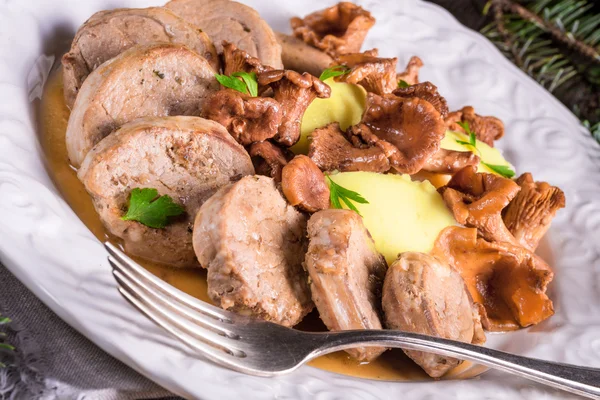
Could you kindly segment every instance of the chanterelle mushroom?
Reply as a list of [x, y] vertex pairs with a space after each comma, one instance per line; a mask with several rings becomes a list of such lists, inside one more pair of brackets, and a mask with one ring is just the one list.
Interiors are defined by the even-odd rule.
[[517, 194], [521, 188], [513, 181], [493, 174], [483, 173], [476, 173], [476, 166], [468, 166], [456, 173], [447, 185], [438, 189], [449, 208], [458, 222], [468, 227], [477, 228], [480, 235], [488, 241], [509, 243], [518, 246], [518, 242], [506, 227], [501, 215], [502, 211]]
[[258, 76], [258, 81], [259, 85], [269, 85], [273, 88], [274, 96], [273, 98], [281, 104], [283, 114], [283, 118], [275, 140], [285, 146], [291, 146], [299, 140], [300, 136], [300, 127], [302, 118], [305, 111], [308, 106], [316, 97], [323, 98], [328, 98], [331, 93], [330, 87], [315, 77], [307, 73], [301, 74], [297, 72], [289, 70], [274, 70], [262, 72]]
[[368, 31], [375, 23], [375, 18], [370, 13], [359, 6], [349, 2], [341, 2], [332, 7], [309, 14], [303, 19], [295, 17], [290, 20], [294, 35], [307, 43], [324, 51], [333, 56], [342, 54], [359, 52]]
[[429, 158], [423, 166], [422, 170], [433, 173], [450, 174], [458, 171], [467, 166], [475, 165], [479, 165], [480, 157], [469, 151], [462, 152], [440, 148], [440, 149]]
[[404, 72], [397, 74], [397, 82], [403, 81], [410, 85], [413, 85], [419, 83], [419, 71], [423, 64], [422, 60], [418, 56], [413, 56], [409, 61], [406, 68]]
[[330, 124], [325, 127], [317, 129], [311, 133], [312, 140], [309, 145], [309, 156], [320, 169], [324, 171], [357, 171], [386, 172], [391, 168], [385, 153], [377, 146], [362, 148], [354, 147], [345, 137], [340, 128], [339, 123], [335, 122]]
[[206, 101], [202, 111], [203, 117], [217, 122], [224, 126], [233, 137], [242, 145], [247, 145], [274, 137], [277, 133], [282, 121], [283, 113], [280, 104], [274, 99], [267, 97], [255, 97], [227, 88], [213, 93]]
[[487, 144], [492, 147], [494, 146], [494, 141], [500, 139], [504, 134], [504, 125], [502, 121], [492, 116], [481, 116], [475, 113], [474, 108], [470, 106], [465, 106], [460, 110], [449, 113], [445, 119], [447, 129], [465, 133], [465, 130], [456, 122], [464, 122], [468, 123], [471, 131], [476, 135], [477, 139]]
[[437, 87], [430, 82], [425, 82], [421, 83], [417, 83], [407, 87], [399, 87], [394, 89], [393, 94], [399, 97], [407, 98], [416, 97], [423, 99], [431, 103], [442, 116], [444, 118], [446, 117], [449, 111], [447, 104], [446, 99], [439, 94]]
[[350, 127], [349, 132], [353, 135], [359, 136], [366, 144], [377, 146], [382, 149], [394, 169], [401, 173], [413, 174], [419, 171], [431, 156], [437, 152], [445, 131], [444, 123], [439, 112], [435, 109], [433, 105], [425, 100], [417, 98], [404, 99], [393, 95], [381, 96], [368, 92], [366, 109], [360, 124]]
[[252, 160], [257, 175], [263, 175], [272, 177], [277, 182], [281, 182], [282, 176], [282, 168], [295, 156], [289, 150], [280, 148], [280, 147], [268, 141], [261, 142], [256, 142], [248, 147], [248, 152]]
[[291, 205], [296, 206], [307, 212], [314, 212], [329, 208], [330, 198], [330, 190], [323, 173], [315, 163], [308, 157], [304, 155], [298, 155], [282, 168], [282, 190], [286, 198]]
[[536, 324], [553, 315], [553, 304], [546, 294], [546, 288], [553, 278], [553, 273], [548, 265], [539, 257], [522, 247], [506, 243], [490, 242], [477, 237], [477, 230], [472, 228], [448, 227], [441, 232], [436, 241], [431, 254], [446, 261], [460, 272], [475, 303], [479, 304], [484, 328], [491, 331], [499, 331], [512, 330]]
[[377, 48], [363, 53], [351, 53], [340, 55], [334, 59], [333, 65], [342, 65], [351, 68], [349, 72], [336, 78], [336, 81], [358, 84], [364, 87], [366, 91], [381, 95], [392, 92], [397, 87], [396, 72], [396, 68], [397, 58], [379, 58]]
[[522, 246], [534, 252], [539, 242], [548, 229], [554, 216], [559, 209], [565, 207], [565, 197], [563, 192], [557, 187], [552, 186], [545, 182], [535, 182], [530, 173], [526, 173], [517, 178], [516, 183], [522, 188], [516, 197], [512, 200], [504, 211], [503, 218], [507, 228], [519, 242]]

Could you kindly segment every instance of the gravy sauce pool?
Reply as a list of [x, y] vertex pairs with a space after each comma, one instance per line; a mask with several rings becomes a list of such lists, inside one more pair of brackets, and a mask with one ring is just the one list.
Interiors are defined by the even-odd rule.
[[[82, 221], [100, 241], [111, 240], [117, 242], [106, 233], [93, 206], [92, 202], [83, 185], [78, 179], [75, 170], [69, 164], [66, 150], [65, 135], [69, 113], [64, 101], [62, 86], [62, 75], [60, 67], [52, 73], [45, 87], [39, 112], [40, 141], [45, 155], [49, 174], [63, 197]], [[394, 349], [385, 353], [375, 361], [370, 363], [360, 363], [351, 359], [345, 352], [338, 352], [323, 356], [311, 361], [309, 365], [325, 370], [346, 375], [370, 379], [404, 381], [425, 380], [431, 379], [399, 349]], [[207, 293], [206, 272], [202, 269], [193, 269], [183, 270], [166, 267], [143, 260], [137, 259], [138, 262], [155, 275], [181, 290], [204, 301], [210, 302]], [[451, 379], [473, 377], [484, 370], [478, 367], [473, 368], [471, 363], [465, 362], [445, 376], [444, 379]], [[317, 312], [313, 310], [296, 328], [308, 331], [324, 331], [325, 328], [318, 316]]]

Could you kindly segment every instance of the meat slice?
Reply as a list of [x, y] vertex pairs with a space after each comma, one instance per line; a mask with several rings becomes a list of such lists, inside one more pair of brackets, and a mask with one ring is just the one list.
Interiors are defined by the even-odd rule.
[[148, 46], [137, 46], [104, 63], [90, 74], [82, 86], [69, 119], [66, 135], [68, 156], [74, 166], [79, 167], [89, 150], [104, 137], [125, 123], [144, 116], [199, 115], [206, 98], [213, 92], [219, 90], [219, 85], [214, 76], [215, 72], [206, 59], [186, 46], [170, 44], [159, 44]]
[[237, 2], [228, 0], [172, 0], [164, 6], [189, 22], [197, 26], [207, 33], [215, 44], [218, 53], [222, 53], [222, 42], [226, 41], [232, 43], [237, 47], [256, 57], [264, 64], [277, 69], [283, 68], [281, 57], [281, 47], [277, 41], [274, 33], [270, 27], [253, 8]]
[[[358, 329], [381, 329], [380, 312], [380, 295], [387, 267], [384, 257], [375, 250], [374, 243], [360, 216], [351, 210], [328, 209], [313, 214], [308, 223], [309, 248], [306, 257], [305, 264], [310, 276], [310, 286], [313, 298], [322, 319], [329, 330], [334, 331]], [[352, 357], [360, 361], [372, 361], [386, 350], [380, 347], [361, 347], [347, 350]]]
[[249, 176], [221, 189], [202, 206], [195, 219], [193, 238], [194, 249], [201, 265], [208, 270], [208, 294], [212, 301], [223, 308], [236, 312], [251, 315], [289, 327], [296, 325], [313, 307], [307, 281], [307, 276], [302, 266], [306, 249], [306, 217], [285, 201], [272, 178], [261, 176]]
[[318, 77], [334, 60], [326, 53], [305, 43], [305, 42], [295, 37], [278, 32], [276, 32], [277, 39], [282, 48], [282, 61], [285, 69], [290, 69], [301, 73], [306, 72]]
[[[382, 301], [386, 326], [391, 329], [396, 329], [477, 344], [485, 342], [485, 337], [477, 309], [474, 305], [464, 282], [459, 273], [443, 261], [427, 254], [414, 252], [407, 252], [401, 254], [388, 270], [385, 278]], [[427, 374], [433, 377], [440, 377], [459, 364], [461, 360], [413, 350], [405, 350], [406, 354], [422, 367]]]
[[[104, 139], [89, 152], [78, 172], [78, 176], [84, 184], [104, 225], [111, 234], [123, 239], [126, 251], [140, 257], [177, 267], [187, 267], [198, 266], [192, 245], [192, 230], [193, 220], [202, 203], [219, 188], [242, 176], [255, 173], [250, 158], [243, 148], [234, 140], [219, 123], [196, 117], [146, 117], [124, 125], [118, 130]], [[160, 195], [167, 195], [185, 208], [186, 213], [162, 229], [150, 228], [140, 223], [121, 219], [127, 209], [129, 195], [134, 188], [155, 188]]]
[[215, 70], [219, 70], [219, 61], [214, 47], [208, 36], [191, 24], [180, 18], [171, 11], [161, 7], [153, 7], [142, 9], [134, 8], [130, 9], [124, 8], [97, 12], [80, 27], [74, 38], [69, 52], [62, 57], [64, 92], [67, 105], [72, 108], [79, 89], [86, 78], [91, 72], [103, 63], [135, 45], [148, 45], [162, 42], [184, 44], [204, 57]]

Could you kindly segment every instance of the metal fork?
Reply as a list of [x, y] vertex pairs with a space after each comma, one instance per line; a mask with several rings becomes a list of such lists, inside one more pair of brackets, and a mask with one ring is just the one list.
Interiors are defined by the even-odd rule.
[[105, 246], [110, 254], [108, 258], [119, 286], [119, 292], [149, 318], [208, 359], [233, 370], [256, 376], [274, 376], [291, 372], [310, 360], [325, 354], [344, 349], [361, 346], [399, 347], [403, 349], [425, 351], [470, 361], [510, 373], [560, 389], [590, 398], [600, 399], [600, 369], [587, 368], [529, 358], [457, 341], [393, 330], [360, 330], [318, 333], [304, 332], [229, 312], [192, 297], [161, 280], [128, 257], [118, 248], [107, 242]]

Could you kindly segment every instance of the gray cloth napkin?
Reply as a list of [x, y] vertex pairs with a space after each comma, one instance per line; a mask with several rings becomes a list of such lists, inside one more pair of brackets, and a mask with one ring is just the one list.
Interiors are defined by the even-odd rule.
[[6, 341], [16, 347], [15, 352], [0, 352], [0, 362], [6, 364], [7, 368], [0, 368], [0, 400], [65, 400], [86, 399], [95, 400], [180, 399], [104, 352], [60, 319], [15, 278], [4, 266], [0, 264], [0, 314], [10, 317], [13, 321], [7, 326], [0, 326], [0, 330], [7, 333]]

